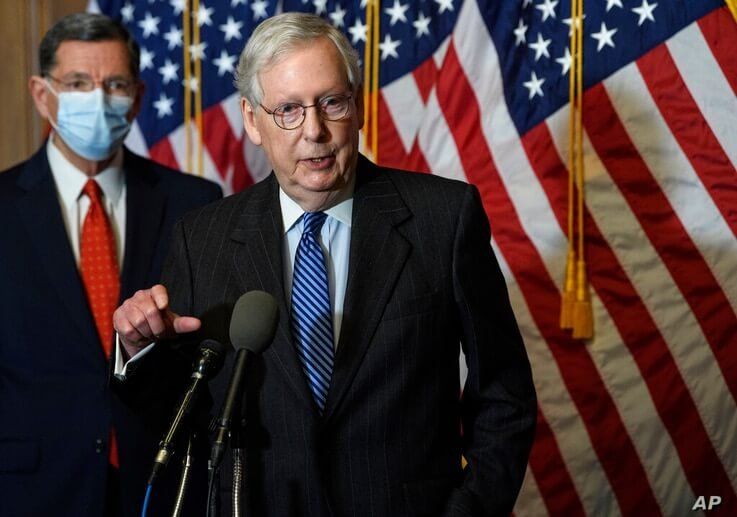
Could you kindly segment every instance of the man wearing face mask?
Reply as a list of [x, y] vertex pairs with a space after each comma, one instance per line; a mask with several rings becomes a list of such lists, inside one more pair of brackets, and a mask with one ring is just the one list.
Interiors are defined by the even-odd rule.
[[[113, 349], [112, 312], [119, 302], [158, 280], [172, 226], [185, 212], [222, 197], [220, 188], [211, 182], [176, 172], [131, 153], [121, 145], [140, 106], [143, 88], [139, 78], [139, 49], [127, 31], [110, 19], [96, 14], [75, 14], [62, 19], [44, 37], [39, 51], [40, 73], [28, 81], [37, 111], [54, 128], [48, 140], [34, 156], [0, 175], [0, 381], [0, 515], [66, 515], [70, 516], [139, 515], [147, 477], [159, 437], [142, 424], [144, 415], [137, 415], [116, 393], [108, 370]], [[174, 475], [169, 486], [163, 482], [150, 511], [156, 514], [155, 504], [170, 508], [172, 501], [165, 492], [174, 490]]]

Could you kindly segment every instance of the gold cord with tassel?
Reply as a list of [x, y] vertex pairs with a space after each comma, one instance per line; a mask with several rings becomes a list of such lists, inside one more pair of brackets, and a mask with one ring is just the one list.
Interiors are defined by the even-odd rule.
[[573, 337], [577, 339], [588, 339], [593, 337], [593, 315], [586, 272], [584, 237], [584, 216], [585, 182], [583, 156], [583, 33], [583, 0], [571, 0], [571, 33], [570, 38], [571, 66], [569, 70], [569, 93], [570, 115], [569, 119], [568, 202], [568, 246], [564, 285], [561, 302], [560, 323], [561, 329], [573, 329]]
[[561, 298], [560, 327], [564, 329], [573, 329], [573, 309], [576, 297], [576, 256], [574, 242], [574, 234], [575, 230], [574, 223], [574, 180], [576, 167], [575, 152], [576, 138], [575, 140], [576, 117], [577, 111], [575, 102], [576, 98], [576, 75], [577, 65], [576, 60], [578, 40], [577, 35], [578, 31], [576, 17], [578, 0], [572, 0], [571, 7], [571, 17], [570, 52], [572, 56], [571, 65], [569, 69], [569, 119], [568, 174], [568, 204], [567, 225], [568, 247], [564, 287]]
[[576, 59], [577, 63], [576, 72], [576, 91], [577, 117], [576, 134], [577, 156], [576, 181], [578, 189], [577, 209], [578, 227], [578, 253], [576, 265], [576, 298], [573, 310], [573, 337], [577, 339], [590, 339], [593, 335], [593, 314], [589, 292], [589, 287], [586, 274], [586, 263], [584, 255], [584, 219], [585, 213], [584, 209], [585, 189], [583, 155], [583, 109], [582, 105], [583, 93], [583, 0], [578, 0], [576, 16], [578, 29], [576, 33], [577, 43]]

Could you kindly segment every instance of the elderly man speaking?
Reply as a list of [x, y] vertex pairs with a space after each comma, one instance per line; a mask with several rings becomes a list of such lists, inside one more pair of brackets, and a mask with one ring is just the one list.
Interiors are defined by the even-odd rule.
[[[127, 355], [134, 358], [144, 347], [166, 348], [171, 360], [146, 370], [169, 375], [193, 331], [204, 337], [225, 337], [228, 310], [243, 293], [261, 289], [276, 297], [280, 315], [274, 342], [251, 366], [244, 386], [240, 442], [245, 451], [246, 514], [264, 516], [337, 516], [508, 515], [519, 491], [534, 432], [536, 401], [528, 360], [508, 299], [505, 283], [490, 246], [490, 230], [476, 188], [465, 183], [378, 167], [358, 153], [359, 130], [363, 124], [360, 73], [356, 54], [343, 35], [328, 23], [313, 15], [289, 13], [270, 18], [257, 28], [240, 57], [237, 79], [245, 128], [250, 139], [265, 149], [274, 173], [248, 190], [188, 215], [176, 228], [162, 283], [127, 300], [114, 314], [114, 324]], [[217, 408], [228, 376], [227, 368], [211, 385]], [[469, 374], [461, 392], [458, 358], [461, 345], [467, 360]], [[129, 384], [143, 386], [149, 379], [130, 375]]]

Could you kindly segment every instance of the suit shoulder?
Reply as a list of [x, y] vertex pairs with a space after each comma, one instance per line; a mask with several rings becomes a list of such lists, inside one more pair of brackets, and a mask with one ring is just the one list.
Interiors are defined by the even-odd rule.
[[17, 180], [20, 173], [26, 165], [27, 161], [22, 162], [14, 165], [0, 172], [0, 188], [4, 191], [8, 189], [15, 184]]
[[441, 200], [447, 203], [460, 203], [462, 199], [477, 190], [475, 186], [459, 180], [447, 178], [432, 174], [396, 169], [378, 167], [378, 175], [383, 176], [392, 183], [405, 201], [411, 204], [420, 202], [433, 203]]
[[217, 198], [222, 197], [222, 189], [218, 184], [210, 180], [182, 172], [162, 165], [145, 158], [138, 157], [139, 160], [145, 160], [151, 173], [157, 176], [159, 182], [169, 188], [173, 188], [185, 190], [203, 190], [209, 193], [217, 193]]
[[248, 188], [241, 192], [233, 194], [191, 211], [181, 220], [186, 227], [193, 228], [199, 225], [204, 224], [208, 225], [215, 224], [223, 228], [229, 227], [236, 223], [238, 219], [238, 215], [244, 211], [254, 198], [261, 198], [266, 195], [269, 189], [267, 185], [268, 181], [263, 181]]
[[28, 163], [28, 159], [0, 172], [0, 204], [10, 200], [24, 192], [18, 186], [18, 179]]

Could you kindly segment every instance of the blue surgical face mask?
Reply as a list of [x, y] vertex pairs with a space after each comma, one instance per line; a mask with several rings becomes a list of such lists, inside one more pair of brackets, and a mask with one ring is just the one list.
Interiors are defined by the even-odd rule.
[[50, 91], [58, 97], [57, 122], [50, 121], [52, 126], [67, 145], [78, 155], [89, 160], [100, 161], [110, 157], [122, 143], [131, 127], [127, 117], [134, 100], [130, 97], [105, 94], [100, 87], [88, 92], [57, 92], [47, 83]]

